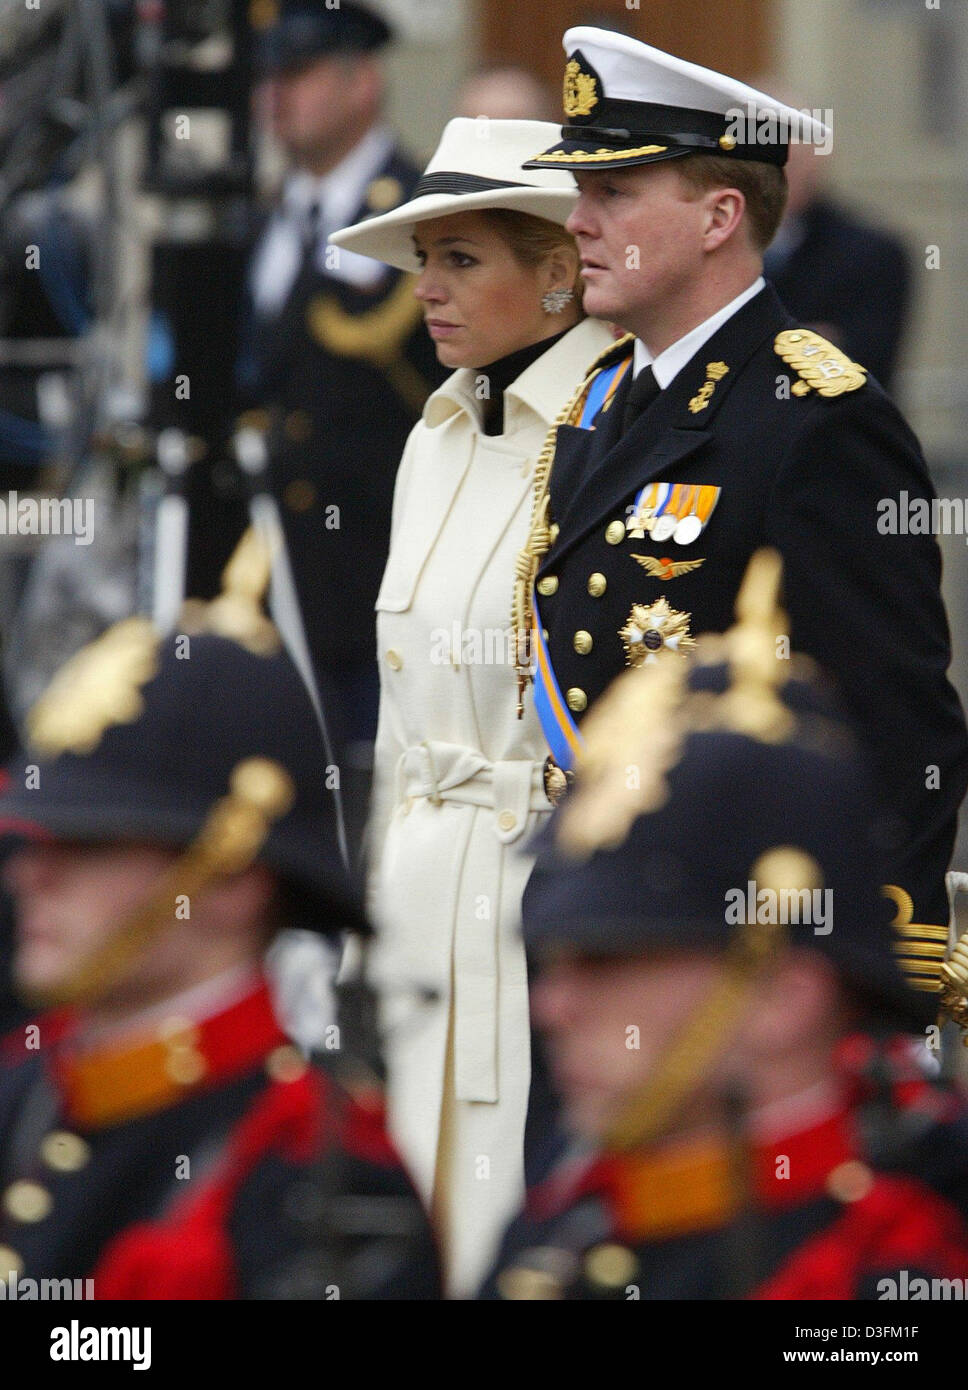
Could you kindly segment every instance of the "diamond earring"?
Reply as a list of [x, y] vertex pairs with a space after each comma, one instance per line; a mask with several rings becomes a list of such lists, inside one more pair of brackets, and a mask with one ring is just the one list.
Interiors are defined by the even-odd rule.
[[542, 296], [541, 303], [546, 313], [553, 314], [559, 314], [563, 312], [566, 306], [574, 297], [573, 291], [568, 289], [555, 289], [547, 292]]

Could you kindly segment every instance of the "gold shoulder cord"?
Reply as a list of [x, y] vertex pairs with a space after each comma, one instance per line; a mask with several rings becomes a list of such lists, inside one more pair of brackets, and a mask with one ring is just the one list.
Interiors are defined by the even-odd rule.
[[[786, 926], [748, 921], [739, 927], [728, 947], [718, 976], [705, 999], [698, 1004], [648, 1078], [615, 1115], [606, 1137], [606, 1148], [619, 1153], [652, 1143], [665, 1132], [727, 1042], [730, 1033], [750, 1000], [754, 987], [776, 960], [789, 940]], [[778, 846], [765, 851], [750, 868], [749, 878], [776, 890], [820, 887], [824, 878], [814, 858], [790, 846]]]
[[533, 617], [533, 598], [535, 579], [542, 558], [550, 548], [551, 540], [548, 518], [550, 479], [558, 431], [562, 425], [572, 425], [579, 420], [590, 390], [595, 380], [606, 365], [601, 359], [613, 355], [618, 347], [633, 342], [633, 335], [627, 334], [602, 352], [593, 362], [584, 379], [559, 413], [549, 430], [535, 468], [533, 502], [529, 532], [524, 548], [519, 552], [516, 563], [511, 619], [515, 645], [515, 670], [517, 682], [517, 717], [523, 718], [525, 689], [531, 679], [531, 632]]

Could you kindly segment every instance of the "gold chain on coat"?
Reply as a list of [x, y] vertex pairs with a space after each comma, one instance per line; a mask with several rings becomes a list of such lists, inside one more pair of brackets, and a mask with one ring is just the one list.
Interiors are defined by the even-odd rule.
[[609, 363], [601, 359], [610, 359], [620, 346], [626, 346], [633, 341], [633, 335], [627, 334], [606, 349], [593, 361], [584, 378], [550, 427], [536, 465], [530, 526], [525, 545], [519, 553], [516, 562], [511, 617], [515, 648], [515, 669], [518, 695], [517, 715], [520, 720], [524, 712], [524, 695], [527, 685], [533, 678], [531, 670], [531, 633], [533, 618], [533, 599], [535, 580], [542, 558], [551, 547], [550, 524], [547, 517], [550, 500], [550, 478], [559, 427], [572, 424], [580, 420], [588, 394], [596, 378]]

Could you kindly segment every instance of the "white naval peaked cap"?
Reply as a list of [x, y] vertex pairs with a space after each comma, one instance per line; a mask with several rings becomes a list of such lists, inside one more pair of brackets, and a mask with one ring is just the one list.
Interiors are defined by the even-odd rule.
[[790, 140], [826, 145], [830, 133], [821, 121], [735, 79], [684, 60], [622, 34], [585, 25], [566, 31], [563, 42], [567, 57], [564, 86], [565, 123], [558, 144], [528, 159], [525, 168], [610, 169], [703, 153], [781, 165], [786, 162]]
[[387, 212], [330, 235], [329, 242], [410, 272], [421, 269], [412, 242], [413, 229], [419, 222], [461, 212], [488, 209], [504, 209], [523, 212], [563, 226], [577, 199], [577, 188], [570, 171], [554, 169], [525, 174], [522, 166], [527, 158], [558, 135], [558, 127], [549, 122], [457, 117], [447, 123], [438, 146], [409, 201]]

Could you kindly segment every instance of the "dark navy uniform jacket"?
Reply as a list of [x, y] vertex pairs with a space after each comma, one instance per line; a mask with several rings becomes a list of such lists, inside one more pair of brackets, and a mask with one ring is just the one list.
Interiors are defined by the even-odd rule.
[[[374, 605], [388, 550], [393, 485], [405, 442], [430, 391], [444, 378], [413, 292], [413, 278], [392, 270], [370, 290], [347, 282], [311, 263], [303, 266], [278, 317], [252, 326], [252, 357], [245, 365], [245, 401], [251, 405], [271, 407], [270, 476], [280, 507], [310, 647], [318, 670], [333, 671], [342, 665], [374, 661], [375, 641]], [[369, 186], [398, 189], [398, 203], [410, 196], [421, 172], [395, 149]], [[374, 209], [364, 202], [352, 220], [355, 224]]]
[[[687, 616], [692, 636], [731, 626], [737, 592], [751, 555], [761, 546], [773, 546], [782, 554], [791, 650], [810, 654], [835, 678], [879, 776], [886, 812], [883, 829], [894, 882], [912, 896], [914, 922], [947, 923], [948, 909], [944, 883], [968, 776], [968, 742], [961, 704], [946, 675], [950, 657], [948, 625], [940, 594], [941, 553], [932, 534], [880, 534], [881, 499], [893, 499], [905, 517], [911, 500], [935, 496], [918, 440], [875, 379], [833, 398], [803, 391], [799, 375], [775, 350], [776, 335], [795, 326], [769, 285], [725, 323], [657, 398], [620, 434], [630, 371], [592, 430], [562, 426], [551, 476], [550, 520], [560, 528], [538, 574], [538, 605], [558, 686], [579, 719], [627, 663], [620, 632], [634, 604], [651, 605], [661, 598]], [[720, 487], [718, 502], [703, 532], [688, 545], [628, 535], [637, 494], [652, 480]], [[700, 566], [674, 576], [666, 563], [650, 574], [634, 554], [662, 562], [701, 560]]]

